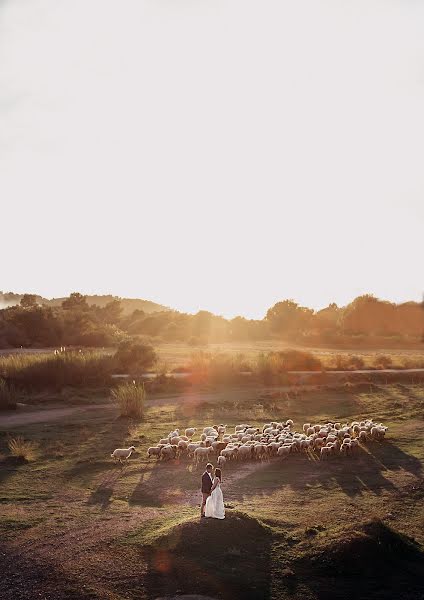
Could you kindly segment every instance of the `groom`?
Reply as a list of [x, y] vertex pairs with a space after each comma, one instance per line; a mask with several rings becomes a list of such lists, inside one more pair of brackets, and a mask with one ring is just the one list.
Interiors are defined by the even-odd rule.
[[213, 469], [213, 465], [209, 463], [206, 465], [206, 469], [202, 476], [201, 483], [202, 502], [201, 507], [201, 517], [205, 517], [205, 507], [207, 498], [211, 495], [211, 490], [213, 483], [212, 475]]

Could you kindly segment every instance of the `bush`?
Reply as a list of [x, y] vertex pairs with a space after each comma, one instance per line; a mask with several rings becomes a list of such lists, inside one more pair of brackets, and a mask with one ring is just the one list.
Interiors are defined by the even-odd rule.
[[4, 379], [0, 378], [0, 410], [5, 410], [9, 409], [16, 408], [17, 399], [17, 395], [14, 386], [9, 385]]
[[391, 367], [393, 362], [391, 357], [386, 355], [377, 355], [374, 360], [374, 364], [375, 368], [380, 369], [387, 369]]
[[32, 389], [61, 389], [66, 386], [81, 387], [91, 387], [108, 385], [114, 368], [114, 360], [112, 356], [96, 351], [81, 352], [75, 351], [38, 354], [27, 354], [11, 355], [0, 359], [0, 376], [13, 382], [18, 385]]
[[148, 344], [144, 344], [131, 340], [125, 340], [119, 344], [118, 348], [115, 355], [115, 361], [118, 367], [123, 370], [132, 374], [140, 374], [153, 366], [157, 361], [157, 356], [152, 346]]
[[8, 446], [10, 453], [15, 457], [27, 461], [32, 461], [36, 459], [38, 454], [38, 447], [36, 443], [29, 441], [25, 441], [23, 437], [19, 436], [12, 439], [8, 442]]
[[126, 417], [130, 417], [140, 419], [143, 417], [144, 408], [144, 404], [146, 396], [145, 389], [143, 384], [136, 384], [134, 381], [121, 384], [111, 391], [112, 398], [114, 399], [119, 406], [121, 416]]
[[355, 355], [336, 355], [335, 357], [336, 369], [344, 371], [345, 370], [360, 370], [364, 368], [365, 362], [361, 356]]

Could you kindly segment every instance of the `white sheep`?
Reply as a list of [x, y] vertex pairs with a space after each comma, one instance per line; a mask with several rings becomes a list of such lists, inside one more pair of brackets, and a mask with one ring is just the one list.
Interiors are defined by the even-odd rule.
[[185, 431], [185, 435], [190, 438], [194, 436], [197, 431], [197, 428], [193, 427], [191, 428], [187, 428]]
[[200, 447], [195, 449], [194, 453], [194, 457], [195, 463], [196, 465], [203, 460], [207, 461], [208, 459], [209, 461], [209, 455], [212, 450], [211, 446], [206, 448]]
[[148, 458], [152, 457], [150, 456], [156, 456], [158, 459], [160, 456], [160, 452], [163, 446], [161, 445], [160, 445], [153, 447], [149, 447], [147, 453]]
[[134, 446], [128, 447], [130, 448], [124, 449], [120, 448], [116, 449], [112, 452], [111, 457], [115, 459], [115, 460], [119, 460], [120, 463], [122, 463], [122, 460], [127, 460], [135, 450], [136, 450]]
[[169, 460], [175, 458], [176, 454], [177, 447], [172, 445], [169, 445], [162, 447], [160, 453], [160, 457], [165, 460]]
[[218, 456], [217, 463], [219, 467], [223, 467], [227, 461], [227, 458], [224, 456], [220, 456], [222, 455]]

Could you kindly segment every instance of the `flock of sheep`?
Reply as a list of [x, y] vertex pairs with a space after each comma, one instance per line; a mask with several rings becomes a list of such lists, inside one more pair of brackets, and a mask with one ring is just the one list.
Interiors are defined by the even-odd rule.
[[[149, 448], [146, 456], [164, 460], [168, 460], [184, 456], [193, 459], [196, 465], [201, 462], [210, 461], [213, 457], [217, 459], [217, 463], [221, 468], [227, 461], [240, 460], [261, 460], [275, 456], [284, 458], [293, 453], [305, 452], [316, 452], [323, 460], [337, 455], [348, 456], [357, 451], [361, 443], [383, 440], [387, 429], [382, 423], [378, 424], [372, 420], [355, 421], [351, 423], [329, 422], [322, 424], [304, 423], [301, 433], [293, 430], [293, 421], [289, 419], [284, 422], [271, 422], [264, 425], [262, 429], [245, 424], [236, 425], [233, 433], [229, 433], [226, 425], [205, 426], [198, 440], [194, 440], [197, 428], [187, 428], [183, 435], [176, 429], [160, 440], [157, 445]], [[122, 451], [131, 453], [133, 447]]]

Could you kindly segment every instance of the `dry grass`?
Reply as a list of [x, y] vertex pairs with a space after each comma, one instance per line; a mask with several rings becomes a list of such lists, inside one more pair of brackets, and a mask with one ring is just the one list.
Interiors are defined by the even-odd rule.
[[142, 419], [144, 412], [144, 405], [146, 397], [145, 389], [143, 384], [136, 384], [135, 381], [121, 384], [112, 390], [111, 393], [112, 397], [119, 406], [121, 416], [125, 417], [129, 417], [137, 419]]
[[7, 383], [4, 379], [0, 378], [0, 409], [6, 409], [15, 408], [17, 401], [17, 394], [15, 388]]
[[38, 456], [38, 446], [36, 442], [25, 440], [23, 437], [19, 436], [9, 440], [8, 445], [9, 450], [12, 456], [30, 462], [36, 460]]
[[[13, 435], [39, 443], [40, 453], [36, 464], [7, 460], [0, 464], [0, 538], [5, 531], [17, 554], [27, 554], [43, 575], [36, 591], [41, 596], [54, 592], [57, 599], [81, 598], [82, 583], [93, 591], [90, 598], [154, 598], [186, 593], [202, 593], [227, 600], [335, 599], [352, 596], [352, 576], [339, 571], [357, 560], [356, 548], [365, 551], [384, 551], [363, 528], [374, 517], [403, 536], [416, 537], [417, 543], [424, 544], [422, 492], [424, 386], [399, 384], [356, 390], [313, 390], [267, 396], [262, 388], [231, 390], [208, 394], [194, 393], [156, 400], [146, 407], [143, 421], [138, 424], [120, 418], [114, 406], [87, 411], [81, 406], [73, 416], [53, 422], [14, 426]], [[168, 463], [147, 458], [147, 449], [171, 429], [225, 422], [230, 429], [242, 421], [260, 427], [265, 421], [292, 418], [298, 430], [305, 421], [349, 420], [371, 416], [390, 426], [386, 442], [368, 444], [366, 450], [351, 458], [320, 462], [311, 455], [297, 455], [285, 461], [227, 464], [224, 473], [224, 494], [228, 509], [226, 521], [198, 523], [199, 481], [203, 467], [183, 458]], [[419, 600], [414, 587], [418, 578], [407, 574], [397, 554], [390, 563], [390, 581], [386, 582], [380, 571], [360, 584], [355, 572], [355, 589], [361, 588], [357, 596], [371, 600], [403, 596], [401, 586], [408, 590], [408, 599]], [[27, 597], [34, 596], [28, 571], [22, 570], [2, 583], [8, 599], [16, 598], [16, 589], [28, 590]], [[122, 469], [109, 459], [112, 449], [132, 445], [138, 449]], [[317, 569], [324, 557], [331, 559], [329, 567], [338, 577], [324, 577]], [[69, 596], [63, 571], [79, 584], [78, 594]], [[53, 562], [58, 557], [60, 582], [55, 589]], [[0, 451], [7, 453], [7, 435], [0, 431]], [[213, 573], [212, 583], [203, 573]], [[386, 530], [377, 530], [378, 541]], [[292, 581], [285, 575], [293, 570]]]

